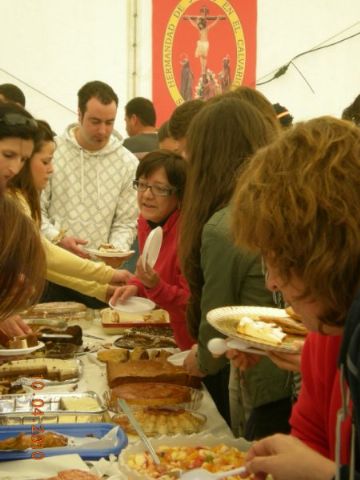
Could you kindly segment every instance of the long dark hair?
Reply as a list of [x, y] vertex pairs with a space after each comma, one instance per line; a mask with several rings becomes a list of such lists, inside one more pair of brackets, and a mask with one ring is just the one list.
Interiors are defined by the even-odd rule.
[[189, 163], [189, 168], [182, 210], [180, 234], [180, 256], [183, 272], [188, 282], [191, 293], [187, 311], [187, 317], [189, 332], [196, 339], [201, 315], [200, 302], [203, 283], [203, 277], [200, 262], [201, 237], [204, 225], [215, 212], [228, 205], [234, 190], [240, 167], [259, 148], [271, 142], [275, 136], [275, 132], [265, 120], [261, 112], [246, 101], [235, 98], [220, 98], [216, 101], [205, 106], [196, 116], [191, 123], [188, 131], [187, 142], [187, 156]]
[[[8, 191], [15, 195], [18, 190], [25, 198], [30, 208], [31, 215], [35, 222], [40, 226], [41, 218], [40, 198], [39, 193], [35, 187], [33, 178], [31, 172], [31, 164], [32, 158], [27, 159], [23, 167], [18, 174], [13, 177], [8, 183]], [[38, 128], [37, 136], [36, 136], [34, 149], [32, 155], [39, 152], [46, 143], [54, 141], [54, 134], [46, 121], [41, 120], [37, 120]]]
[[31, 219], [21, 212], [16, 201], [7, 196], [0, 196], [0, 316], [0, 321], [17, 312], [24, 309], [38, 301], [44, 287], [46, 268], [46, 260], [38, 230]]

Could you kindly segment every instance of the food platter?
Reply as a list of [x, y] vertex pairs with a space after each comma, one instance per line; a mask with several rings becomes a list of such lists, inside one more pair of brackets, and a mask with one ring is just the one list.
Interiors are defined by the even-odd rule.
[[[102, 441], [99, 448], [95, 439], [101, 440], [113, 430], [114, 424], [96, 423], [85, 424], [74, 423], [54, 424], [42, 424], [39, 428], [44, 432], [54, 432], [72, 438], [81, 438], [88, 439], [90, 443], [71, 441], [70, 440], [68, 446], [52, 448], [40, 448], [44, 456], [61, 455], [72, 453], [78, 453], [83, 459], [90, 460], [99, 459], [103, 457], [107, 457], [111, 454], [118, 454], [127, 444], [127, 438], [121, 428], [117, 429], [109, 441]], [[14, 437], [20, 434], [33, 435], [32, 439], [35, 438], [34, 430], [32, 425], [20, 425], [18, 426], [0, 426], [0, 441], [10, 437]], [[34, 447], [23, 450], [0, 450], [0, 461], [9, 460], [17, 460], [21, 459], [32, 458], [33, 451], [38, 449], [34, 441]]]
[[245, 316], [273, 317], [286, 318], [288, 315], [285, 310], [268, 307], [244, 306], [231, 306], [214, 309], [207, 313], [207, 320], [211, 326], [224, 335], [234, 339], [240, 339], [246, 345], [268, 351], [274, 351], [288, 353], [299, 353], [299, 347], [293, 342], [296, 340], [302, 340], [303, 337], [295, 335], [287, 335], [281, 344], [276, 345], [260, 338], [251, 337], [237, 332], [236, 328], [241, 318]]
[[[12, 394], [2, 395], [0, 407], [0, 425], [32, 424], [40, 419], [42, 423], [65, 423], [74, 422], [78, 423], [91, 422], [104, 422], [106, 409], [100, 397], [94, 392], [77, 392], [53, 393]], [[34, 404], [42, 405], [38, 412], [35, 420], [33, 414], [34, 408]]]

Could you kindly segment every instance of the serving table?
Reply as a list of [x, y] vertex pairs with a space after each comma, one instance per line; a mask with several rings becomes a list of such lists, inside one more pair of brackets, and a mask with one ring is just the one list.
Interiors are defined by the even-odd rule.
[[[78, 325], [82, 328], [83, 334], [83, 345], [84, 353], [79, 357], [82, 368], [81, 376], [77, 383], [72, 383], [48, 387], [45, 388], [43, 393], [52, 391], [61, 392], [69, 392], [74, 391], [79, 393], [88, 391], [95, 392], [100, 398], [105, 400], [105, 394], [109, 389], [107, 382], [106, 369], [106, 364], [97, 360], [96, 350], [106, 347], [111, 347], [113, 343], [121, 334], [114, 334], [110, 335], [102, 329], [99, 311], [94, 310], [85, 318], [70, 320], [68, 325]], [[218, 411], [210, 395], [203, 385], [203, 397], [199, 411], [208, 418], [203, 430], [207, 433], [218, 436], [228, 436], [233, 437], [232, 432]], [[19, 463], [19, 469], [13, 477], [5, 477], [11, 480], [14, 478], [21, 480], [27, 478], [24, 468], [23, 460], [12, 462], [11, 471], [17, 470], [15, 464]], [[3, 463], [0, 462], [0, 480], [4, 478], [1, 473], [9, 462]], [[102, 466], [105, 461], [100, 460], [99, 462], [92, 462], [95, 468]], [[129, 436], [129, 443], [137, 441], [137, 437]], [[118, 471], [119, 479], [121, 479], [121, 468], [116, 465]], [[64, 468], [72, 468], [64, 464]], [[114, 466], [111, 471], [114, 472]]]

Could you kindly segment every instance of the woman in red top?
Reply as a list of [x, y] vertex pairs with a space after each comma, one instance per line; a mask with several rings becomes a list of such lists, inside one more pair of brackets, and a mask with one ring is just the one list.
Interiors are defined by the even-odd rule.
[[161, 226], [163, 230], [163, 240], [158, 258], [153, 269], [147, 264], [145, 270], [142, 265], [141, 256], [138, 261], [134, 277], [127, 286], [118, 288], [111, 301], [124, 301], [130, 297], [136, 295], [149, 298], [159, 306], [169, 312], [171, 324], [177, 344], [183, 350], [189, 349], [194, 343], [187, 331], [185, 320], [185, 310], [189, 294], [188, 286], [180, 270], [177, 251], [179, 213], [185, 185], [187, 164], [182, 157], [172, 152], [164, 150], [158, 150], [150, 153], [143, 158], [137, 169], [136, 178], [133, 184], [138, 193], [137, 197], [140, 214], [138, 221], [138, 238], [140, 255], [143, 250], [145, 241], [150, 232], [156, 227]]

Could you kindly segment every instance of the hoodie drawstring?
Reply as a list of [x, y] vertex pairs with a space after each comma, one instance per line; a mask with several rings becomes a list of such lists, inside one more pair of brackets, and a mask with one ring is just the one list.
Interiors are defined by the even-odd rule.
[[97, 160], [96, 167], [96, 171], [97, 189], [97, 205], [98, 211], [100, 208], [101, 188], [100, 183], [100, 176], [99, 167], [99, 163]]
[[82, 147], [80, 150], [81, 174], [81, 200], [83, 204], [85, 200], [85, 195], [84, 176], [84, 153]]

